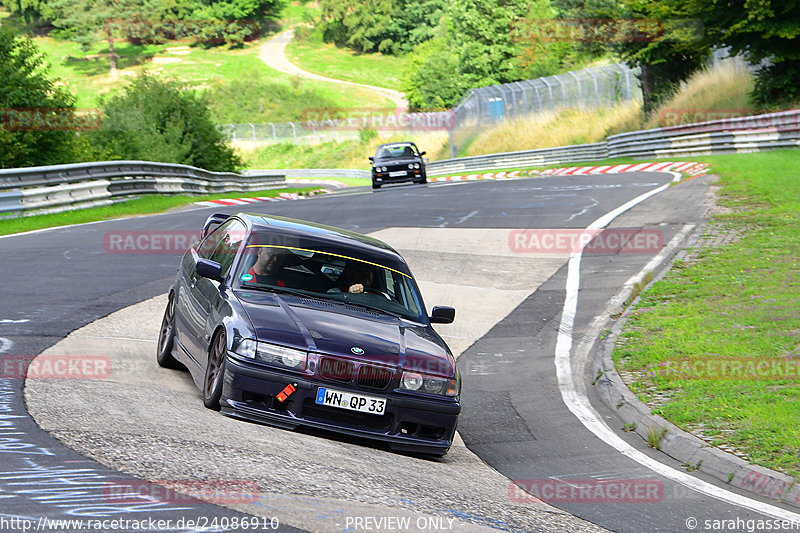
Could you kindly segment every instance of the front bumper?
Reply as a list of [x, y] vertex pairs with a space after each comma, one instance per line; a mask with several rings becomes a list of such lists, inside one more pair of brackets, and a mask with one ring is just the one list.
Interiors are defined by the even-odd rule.
[[405, 169], [407, 174], [403, 176], [389, 176], [389, 171], [385, 172], [378, 172], [372, 171], [372, 180], [377, 183], [383, 184], [388, 183], [397, 183], [411, 181], [420, 181], [426, 178], [425, 168], [411, 170]]
[[[382, 391], [357, 390], [342, 384], [312, 381], [250, 362], [229, 353], [226, 361], [220, 412], [226, 415], [288, 429], [304, 426], [386, 442], [393, 450], [442, 455], [448, 451], [453, 440], [461, 405], [454, 399], [431, 400], [415, 397], [390, 390]], [[367, 414], [333, 407], [317, 405], [314, 400], [319, 386], [388, 398], [384, 415]], [[274, 398], [289, 384], [294, 385], [296, 390], [283, 403]]]

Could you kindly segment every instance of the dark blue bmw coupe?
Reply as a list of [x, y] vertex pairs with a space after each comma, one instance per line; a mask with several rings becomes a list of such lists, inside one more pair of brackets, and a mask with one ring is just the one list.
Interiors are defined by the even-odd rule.
[[449, 307], [434, 307], [429, 317], [406, 261], [392, 248], [379, 240], [338, 228], [275, 216], [239, 214], [210, 216], [203, 229], [202, 239], [183, 256], [175, 285], [171, 288], [158, 342], [157, 362], [165, 368], [187, 367], [203, 395], [204, 406], [227, 415], [289, 429], [305, 426], [380, 440], [395, 450], [441, 455], [447, 453], [455, 434], [460, 407], [460, 378], [452, 352], [430, 324], [453, 322], [455, 311]]

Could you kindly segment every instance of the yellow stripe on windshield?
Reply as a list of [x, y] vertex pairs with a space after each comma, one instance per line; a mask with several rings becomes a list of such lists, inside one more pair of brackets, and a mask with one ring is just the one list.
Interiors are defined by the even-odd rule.
[[296, 250], [315, 253], [318, 253], [360, 262], [386, 269], [404, 276], [412, 280], [411, 276], [402, 272], [389, 267], [368, 261], [344, 255], [316, 250], [285, 246], [277, 245], [247, 245], [246, 248], [257, 248], [261, 247], [278, 248], [292, 250]]

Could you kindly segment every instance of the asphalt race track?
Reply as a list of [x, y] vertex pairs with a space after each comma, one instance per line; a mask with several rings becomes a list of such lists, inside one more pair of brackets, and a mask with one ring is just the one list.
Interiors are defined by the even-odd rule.
[[[154, 362], [155, 340], [167, 290], [174, 279], [179, 254], [114, 252], [108, 248], [108, 235], [129, 231], [166, 233], [198, 230], [210, 212], [237, 212], [237, 207], [200, 209], [77, 226], [0, 239], [3, 284], [0, 305], [0, 349], [4, 363], [41, 354], [106, 356], [114, 368], [108, 380], [37, 380], [26, 383], [5, 373], [0, 381], [0, 531], [15, 531], [10, 520], [71, 519], [171, 519], [165, 530], [234, 530], [223, 525], [254, 516], [276, 519], [280, 530], [339, 531], [411, 530], [614, 531], [702, 531], [705, 520], [746, 520], [774, 519], [781, 506], [704, 479], [728, 491], [725, 501], [695, 490], [606, 443], [565, 402], [564, 367], [558, 370], [553, 356], [563, 349], [569, 249], [533, 250], [532, 236], [572, 235], [627, 202], [671, 182], [672, 174], [633, 173], [386, 187], [378, 191], [361, 188], [307, 200], [246, 205], [249, 212], [265, 212], [330, 224], [381, 237], [407, 256], [428, 305], [455, 305], [456, 324], [438, 328], [457, 354], [464, 379], [459, 441], [445, 458], [436, 460], [394, 453], [366, 442], [310, 432], [290, 432], [229, 419], [205, 409], [187, 374], [158, 368]], [[708, 209], [707, 178], [695, 178], [667, 188], [617, 216], [608, 227], [627, 235], [641, 233], [658, 239], [636, 253], [585, 252], [579, 267], [580, 293], [570, 332], [572, 349], [567, 368], [601, 419], [635, 450], [685, 474], [687, 470], [621, 428], [623, 423], [592, 394], [592, 374], [579, 354], [597, 339], [593, 319], [608, 315], [608, 303], [672, 238], [700, 225]], [[257, 484], [258, 499], [217, 504], [173, 498], [115, 498], [113, 487], [124, 487], [136, 480], [248, 480]], [[508, 480], [527, 486], [615, 480], [655, 490], [622, 503], [599, 497], [554, 499], [549, 506], [520, 493]], [[738, 493], [750, 503], [729, 503]]]

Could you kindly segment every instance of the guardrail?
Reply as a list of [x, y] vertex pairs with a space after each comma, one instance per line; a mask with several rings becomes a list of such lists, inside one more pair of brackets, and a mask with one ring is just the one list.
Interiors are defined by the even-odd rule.
[[[568, 146], [456, 158], [436, 161], [427, 164], [427, 175], [438, 176], [453, 173], [510, 168], [521, 168], [587, 161], [595, 161], [618, 157], [645, 158], [678, 157], [768, 150], [800, 146], [800, 109], [783, 112], [713, 121], [625, 133], [612, 136], [599, 143]], [[326, 170], [312, 169], [285, 170], [290, 177], [355, 177], [369, 179], [369, 172], [355, 169]]]
[[[189, 166], [138, 161], [115, 161], [0, 170], [0, 215], [24, 212], [52, 212], [87, 206], [112, 203], [115, 198], [133, 194], [243, 192], [280, 187], [285, 183], [285, 177], [312, 178], [334, 178], [341, 177], [370, 179], [370, 171], [354, 169], [296, 169], [251, 171], [245, 174], [217, 173]], [[428, 175], [435, 176], [452, 173], [509, 168], [520, 168], [586, 161], [593, 161], [616, 157], [649, 158], [672, 157], [758, 151], [800, 146], [800, 109], [782, 112], [632, 132], [611, 136], [606, 142], [449, 159], [427, 163]]]
[[607, 151], [606, 143], [597, 143], [562, 147], [466, 157], [430, 162], [426, 166], [428, 176], [434, 176], [458, 172], [477, 170], [488, 170], [504, 168], [516, 168], [557, 164], [564, 162], [591, 161], [605, 158]]
[[800, 109], [782, 112], [712, 121], [619, 134], [612, 136], [607, 139], [609, 157], [669, 157], [689, 155], [703, 155], [715, 153], [728, 153], [797, 147], [800, 140]]
[[244, 175], [250, 175], [254, 173], [271, 172], [280, 172], [284, 174], [286, 178], [349, 178], [371, 180], [371, 174], [369, 170], [349, 169], [282, 169], [280, 170], [259, 170], [245, 171]]
[[285, 185], [285, 175], [279, 171], [268, 171], [246, 174], [212, 172], [192, 166], [142, 161], [111, 161], [10, 169], [0, 169], [0, 215], [46, 213], [63, 211], [78, 208], [109, 204], [125, 196], [156, 193], [167, 194], [202, 194], [228, 192], [244, 192], [277, 188]]

